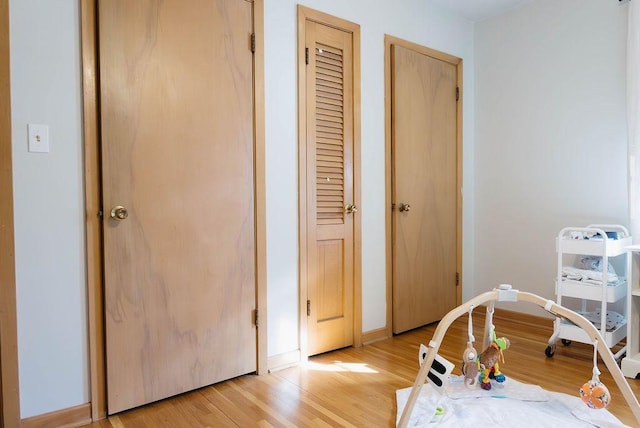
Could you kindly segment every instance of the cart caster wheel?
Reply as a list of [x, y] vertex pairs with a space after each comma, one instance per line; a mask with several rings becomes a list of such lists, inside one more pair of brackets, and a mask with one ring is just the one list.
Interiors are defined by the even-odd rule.
[[549, 345], [545, 350], [545, 355], [550, 358], [551, 356], [552, 358], [555, 353], [555, 350], [556, 346], [554, 345]]
[[565, 339], [561, 339], [561, 341], [564, 346], [568, 346], [572, 344], [572, 341], [570, 340]]

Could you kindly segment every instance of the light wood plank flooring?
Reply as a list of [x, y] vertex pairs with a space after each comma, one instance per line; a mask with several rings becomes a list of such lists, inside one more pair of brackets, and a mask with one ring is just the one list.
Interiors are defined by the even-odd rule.
[[[435, 329], [434, 324], [359, 348], [349, 348], [313, 357], [308, 363], [262, 376], [250, 375], [244, 376], [113, 416], [87, 426], [104, 428], [155, 427], [330, 427], [339, 426], [372, 427], [394, 427], [396, 415], [395, 391], [412, 385], [418, 371], [418, 348], [420, 343], [428, 343]], [[567, 347], [559, 343], [555, 356], [549, 359], [543, 354], [552, 331], [552, 321], [535, 324], [514, 320], [517, 315], [506, 312], [494, 318], [497, 334], [510, 338], [511, 348], [505, 352], [505, 363], [500, 367], [506, 376], [528, 383], [535, 383], [546, 389], [576, 395], [580, 386], [592, 376], [593, 347], [575, 342]], [[458, 373], [467, 338], [467, 317], [461, 317], [450, 327], [439, 353], [457, 366], [453, 373]], [[603, 363], [600, 360], [601, 379], [609, 388], [613, 398], [609, 410], [629, 426], [639, 426]], [[482, 310], [474, 311], [474, 333], [479, 351], [484, 323]], [[637, 397], [640, 392], [640, 380], [628, 380]]]

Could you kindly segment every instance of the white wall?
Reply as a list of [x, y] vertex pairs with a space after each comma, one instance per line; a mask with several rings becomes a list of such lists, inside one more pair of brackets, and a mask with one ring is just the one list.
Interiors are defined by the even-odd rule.
[[[22, 418], [82, 404], [88, 401], [88, 369], [83, 200], [81, 116], [81, 88], [78, 2], [73, 0], [10, 0], [11, 76], [15, 233], [20, 398]], [[49, 124], [50, 153], [28, 153], [27, 148], [27, 123]]]
[[[13, 140], [17, 292], [21, 409], [24, 418], [88, 402], [87, 337], [82, 159], [79, 13], [77, 0], [10, 0]], [[384, 134], [384, 33], [399, 37], [463, 58], [464, 66], [465, 209], [464, 214], [465, 246], [463, 275], [470, 278], [472, 257], [471, 222], [473, 183], [473, 115], [474, 79], [473, 24], [438, 11], [423, 0], [392, 2], [385, 0], [315, 0], [304, 3], [309, 7], [361, 24], [362, 106], [362, 199], [359, 203], [363, 227], [363, 330], [369, 331], [385, 325]], [[292, 0], [265, 0], [266, 135], [267, 187], [268, 355], [273, 356], [298, 349], [298, 257], [297, 214], [296, 3]], [[26, 123], [44, 123], [50, 126], [51, 152], [47, 154], [27, 153]]]
[[[528, 5], [502, 16], [476, 24], [476, 93], [475, 236], [475, 293], [486, 291], [503, 282], [512, 283], [515, 288], [533, 292], [548, 298], [555, 298], [554, 281], [556, 268], [555, 237], [563, 226], [585, 226], [590, 223], [627, 223], [627, 152], [625, 106], [627, 4], [598, 0], [536, 0]], [[538, 313], [534, 308], [525, 305], [524, 311]]]
[[[464, 221], [465, 243], [470, 243], [473, 157], [473, 23], [441, 12], [422, 0], [391, 2], [384, 0], [307, 0], [303, 5], [358, 24], [361, 28], [362, 158], [362, 200], [358, 202], [362, 219], [362, 259], [363, 331], [385, 327], [385, 258], [384, 83], [384, 35], [389, 34], [463, 58], [465, 101], [464, 107], [465, 169], [465, 209]], [[268, 312], [269, 357], [298, 349], [298, 268], [297, 199], [297, 153], [296, 0], [265, 0], [265, 63], [268, 265], [268, 308], [279, 308]], [[465, 272], [473, 257], [470, 251], [465, 251]]]

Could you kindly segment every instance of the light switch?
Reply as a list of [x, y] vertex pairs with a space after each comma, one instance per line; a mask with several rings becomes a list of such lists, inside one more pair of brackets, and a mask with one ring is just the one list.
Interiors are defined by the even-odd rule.
[[29, 152], [49, 153], [49, 129], [48, 125], [38, 124], [28, 124], [28, 148]]

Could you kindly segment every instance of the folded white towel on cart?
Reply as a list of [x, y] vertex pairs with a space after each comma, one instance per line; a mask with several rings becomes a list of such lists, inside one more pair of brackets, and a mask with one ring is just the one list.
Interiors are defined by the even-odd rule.
[[[571, 280], [577, 281], [581, 281], [599, 285], [602, 284], [603, 278], [603, 273], [595, 270], [582, 269], [569, 266], [565, 266], [562, 270], [562, 274], [564, 278]], [[607, 285], [611, 285], [620, 282], [617, 274], [609, 272], [607, 275]]]

